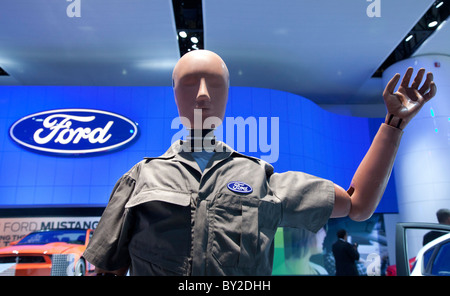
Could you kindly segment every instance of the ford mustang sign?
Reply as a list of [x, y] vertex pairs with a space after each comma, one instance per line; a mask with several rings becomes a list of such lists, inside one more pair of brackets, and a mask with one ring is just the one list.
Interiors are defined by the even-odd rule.
[[120, 115], [105, 111], [89, 109], [58, 109], [31, 114], [16, 121], [11, 127], [9, 133], [11, 138], [17, 143], [25, 147], [38, 152], [43, 152], [61, 155], [94, 153], [111, 151], [127, 144], [137, 137], [138, 131], [137, 125], [131, 120]]

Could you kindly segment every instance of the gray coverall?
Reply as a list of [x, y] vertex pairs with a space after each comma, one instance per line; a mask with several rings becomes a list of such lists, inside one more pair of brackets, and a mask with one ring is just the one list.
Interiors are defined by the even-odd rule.
[[221, 142], [215, 144], [215, 152], [203, 173], [189, 151], [180, 151], [184, 141], [177, 141], [160, 157], [144, 159], [119, 179], [113, 190], [110, 199], [84, 255], [89, 262], [102, 269], [115, 270], [130, 265], [130, 275], [271, 275], [274, 252], [274, 236], [278, 227], [303, 227], [315, 233], [329, 220], [334, 203], [334, 187], [333, 182], [300, 172], [274, 173], [271, 165], [259, 159], [240, 154]]

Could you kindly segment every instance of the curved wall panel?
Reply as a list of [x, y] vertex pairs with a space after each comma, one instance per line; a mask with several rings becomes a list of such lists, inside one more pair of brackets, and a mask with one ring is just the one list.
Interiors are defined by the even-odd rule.
[[[39, 86], [8, 87], [0, 87], [0, 207], [17, 207], [104, 206], [117, 179], [145, 156], [157, 156], [165, 152], [173, 140], [184, 132], [179, 123], [171, 87], [73, 87]], [[345, 188], [350, 184], [353, 174], [368, 148], [372, 139], [383, 119], [372, 119], [341, 116], [325, 111], [305, 98], [285, 92], [257, 88], [231, 87], [224, 125], [217, 129], [217, 136], [235, 149], [249, 155], [260, 157], [273, 164], [276, 171], [298, 170], [329, 179]], [[125, 116], [138, 124], [139, 136], [132, 144], [118, 151], [90, 156], [79, 156], [63, 157], [56, 155], [39, 154], [22, 148], [14, 143], [8, 135], [8, 130], [13, 123], [28, 115], [48, 110], [78, 108], [102, 110]], [[397, 212], [395, 189], [390, 182], [384, 198], [377, 212]]]
[[[404, 73], [408, 67], [415, 67], [414, 78], [418, 68], [424, 68], [429, 72], [433, 72], [435, 81], [438, 88], [437, 94], [431, 101], [427, 103], [405, 129], [401, 145], [398, 152], [395, 169], [395, 177], [398, 196], [398, 205], [401, 222], [428, 222], [437, 223], [436, 211], [441, 208], [450, 208], [450, 99], [450, 56], [420, 56], [399, 62], [386, 70], [383, 76], [391, 77], [396, 73]], [[422, 232], [411, 233], [409, 244], [413, 253], [417, 252], [422, 245]], [[388, 78], [384, 78], [384, 83], [388, 83]]]

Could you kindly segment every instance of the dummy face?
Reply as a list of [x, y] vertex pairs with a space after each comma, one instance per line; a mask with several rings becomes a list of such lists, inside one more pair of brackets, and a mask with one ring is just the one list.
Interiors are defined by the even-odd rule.
[[[210, 51], [204, 50], [195, 50], [186, 54], [179, 60], [174, 69], [173, 74], [173, 83], [175, 99], [182, 122], [186, 128], [203, 129], [207, 129], [217, 127], [222, 121], [224, 117], [228, 97], [229, 75], [228, 70], [222, 59], [216, 54]], [[217, 119], [212, 121], [205, 119], [214, 117]], [[211, 126], [211, 122], [215, 122], [214, 126]], [[193, 118], [195, 114], [198, 118]]]

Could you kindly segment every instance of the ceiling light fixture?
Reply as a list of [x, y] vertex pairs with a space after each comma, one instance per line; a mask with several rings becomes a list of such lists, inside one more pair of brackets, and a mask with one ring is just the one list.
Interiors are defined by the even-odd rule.
[[380, 78], [385, 69], [386, 69], [396, 62], [406, 59], [412, 56], [416, 51], [434, 32], [442, 27], [446, 20], [450, 15], [450, 0], [436, 0], [411, 29], [401, 40], [401, 41], [397, 46], [373, 74], [372, 77]]
[[428, 27], [432, 28], [436, 26], [438, 23], [437, 21], [433, 21], [429, 23], [428, 26]]
[[177, 35], [176, 34], [180, 52], [180, 56], [182, 56], [186, 53], [194, 49], [204, 49], [204, 43], [203, 18], [202, 0], [192, 0], [188, 1], [182, 0], [172, 0], [173, 11]]

